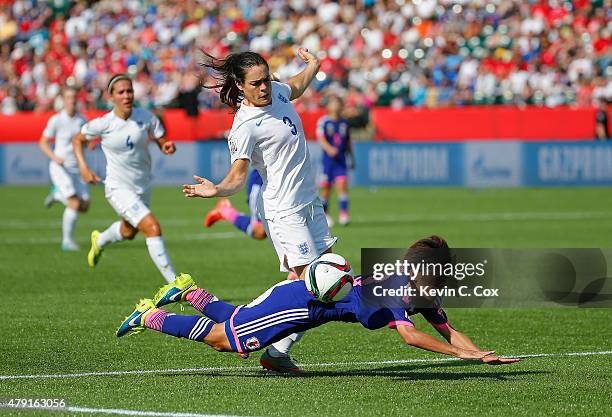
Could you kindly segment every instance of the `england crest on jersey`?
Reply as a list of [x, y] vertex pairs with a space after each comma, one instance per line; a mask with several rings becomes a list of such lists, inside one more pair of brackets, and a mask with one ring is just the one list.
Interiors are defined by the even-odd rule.
[[304, 242], [297, 245], [298, 250], [301, 255], [305, 255], [309, 253], [310, 249], [308, 243], [309, 242]]

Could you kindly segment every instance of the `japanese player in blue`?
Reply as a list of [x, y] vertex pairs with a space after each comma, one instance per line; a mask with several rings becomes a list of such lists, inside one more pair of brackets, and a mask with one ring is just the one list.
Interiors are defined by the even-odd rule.
[[[326, 115], [320, 118], [317, 124], [317, 139], [323, 150], [322, 165], [323, 169], [320, 194], [326, 214], [332, 184], [336, 185], [339, 204], [339, 224], [344, 225], [349, 224], [348, 205], [349, 207], [347, 172], [347, 156], [350, 156], [350, 161], [354, 166], [348, 121], [341, 116], [343, 104], [341, 98], [335, 95], [329, 95]], [[328, 224], [333, 225], [332, 217], [327, 216]]]
[[240, 212], [233, 207], [229, 199], [223, 198], [218, 201], [213, 210], [207, 213], [204, 223], [205, 227], [210, 227], [219, 221], [226, 221], [232, 224], [238, 229], [246, 234], [250, 237], [256, 240], [264, 240], [267, 236], [263, 223], [257, 211], [257, 201], [263, 185], [263, 180], [257, 170], [252, 170], [247, 181], [247, 203], [249, 207], [250, 215]]
[[[428, 308], [371, 307], [362, 302], [362, 278], [356, 277], [351, 290], [346, 297], [335, 303], [324, 303], [316, 299], [307, 289], [303, 280], [286, 281], [276, 284], [247, 305], [235, 306], [221, 300], [197, 286], [189, 274], [180, 274], [173, 284], [168, 284], [161, 288], [152, 299], [141, 300], [134, 311], [123, 321], [117, 331], [117, 337], [142, 331], [147, 328], [177, 337], [205, 343], [217, 351], [236, 352], [245, 356], [293, 333], [308, 330], [333, 321], [353, 323], [357, 322], [370, 331], [388, 327], [396, 330], [407, 344], [423, 349], [464, 359], [476, 359], [486, 363], [497, 364], [516, 362], [518, 358], [503, 358], [496, 355], [494, 351], [483, 351], [474, 344], [469, 337], [455, 329], [450, 323], [442, 307]], [[415, 314], [422, 314], [447, 341], [442, 341], [416, 329], [411, 317]], [[168, 313], [158, 307], [180, 301], [185, 301], [203, 315], [177, 315]], [[447, 244], [444, 240], [435, 236], [415, 242], [410, 248], [440, 248]]]

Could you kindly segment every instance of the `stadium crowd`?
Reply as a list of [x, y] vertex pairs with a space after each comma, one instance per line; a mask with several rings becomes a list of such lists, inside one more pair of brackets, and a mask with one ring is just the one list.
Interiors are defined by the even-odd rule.
[[133, 76], [137, 103], [145, 107], [182, 107], [192, 114], [200, 109], [221, 107], [215, 92], [199, 89], [196, 77], [198, 53], [200, 47], [220, 58], [233, 51], [252, 50], [260, 52], [283, 80], [298, 72], [299, 60], [294, 57], [296, 44], [317, 52], [322, 66], [314, 85], [297, 104], [301, 110], [320, 106], [324, 90], [343, 94], [348, 110], [363, 112], [372, 106], [423, 107], [461, 106], [479, 104], [516, 104], [593, 106], [599, 99], [612, 100], [612, 57], [610, 44], [612, 0], [488, 0], [390, 0], [386, 1], [272, 0], [197, 0], [158, 2], [143, 0], [76, 1], [0, 0], [0, 113], [9, 114], [22, 110], [49, 110], [58, 105], [62, 85], [82, 86], [79, 99], [82, 108], [107, 108], [104, 87], [111, 73], [126, 72]]

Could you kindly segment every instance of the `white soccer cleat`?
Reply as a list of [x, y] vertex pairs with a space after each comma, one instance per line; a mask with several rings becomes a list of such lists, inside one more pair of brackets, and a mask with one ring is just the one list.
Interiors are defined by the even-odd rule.
[[74, 252], [79, 251], [80, 248], [78, 244], [75, 243], [77, 242], [71, 241], [65, 241], [67, 242], [63, 242], [61, 246], [62, 251], [69, 252]]
[[350, 222], [348, 214], [344, 213], [341, 213], [339, 216], [339, 224], [343, 226], [345, 226], [349, 224]]

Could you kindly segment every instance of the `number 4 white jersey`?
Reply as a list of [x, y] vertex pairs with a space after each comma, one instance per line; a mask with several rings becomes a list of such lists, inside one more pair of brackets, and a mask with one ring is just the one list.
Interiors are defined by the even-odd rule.
[[119, 117], [112, 111], [101, 117], [92, 120], [83, 126], [81, 132], [89, 140], [99, 137], [101, 138], [101, 146], [107, 161], [105, 186], [112, 188], [126, 188], [142, 194], [149, 188], [152, 177], [151, 172], [151, 159], [148, 147], [149, 138], [159, 139], [164, 136], [165, 132], [159, 120], [154, 114], [147, 110], [139, 108], [134, 108], [130, 117], [126, 120]]
[[234, 118], [233, 124], [228, 140], [232, 163], [238, 159], [249, 159], [254, 168], [261, 174], [264, 184], [262, 189], [263, 209], [266, 219], [272, 219], [295, 213], [316, 199], [318, 195], [315, 180], [315, 175], [311, 163], [302, 123], [290, 100], [291, 90], [290, 86], [277, 82], [272, 82], [272, 103], [264, 107], [254, 107], [241, 105]]

